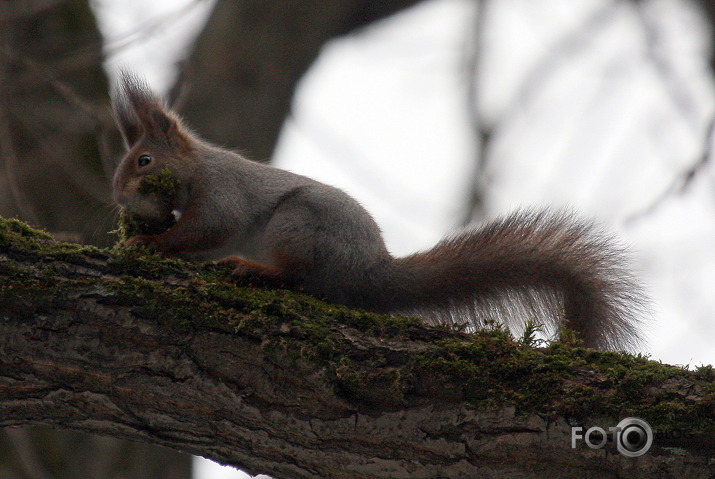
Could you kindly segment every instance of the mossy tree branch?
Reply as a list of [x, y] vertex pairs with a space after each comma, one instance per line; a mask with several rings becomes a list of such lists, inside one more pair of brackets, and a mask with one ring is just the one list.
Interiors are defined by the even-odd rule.
[[[159, 444], [279, 478], [368, 478], [563, 477], [582, 477], [590, 472], [602, 477], [711, 477], [715, 469], [715, 374], [710, 366], [691, 371], [628, 355], [596, 352], [561, 343], [538, 349], [518, 342], [499, 330], [472, 335], [426, 327], [415, 320], [379, 316], [335, 307], [289, 292], [240, 287], [228, 281], [225, 269], [142, 255], [140, 250], [105, 250], [58, 243], [14, 220], [3, 220], [0, 231], [0, 426], [44, 424]], [[640, 416], [661, 432], [687, 429], [689, 439], [656, 437], [652, 450], [637, 459], [620, 456], [611, 443], [600, 450], [571, 446], [571, 425], [611, 427], [625, 416]]]

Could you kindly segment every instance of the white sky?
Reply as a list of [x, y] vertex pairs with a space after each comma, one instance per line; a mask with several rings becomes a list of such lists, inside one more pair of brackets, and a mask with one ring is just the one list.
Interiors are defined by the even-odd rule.
[[[486, 118], [496, 118], [511, 108], [512, 120], [497, 131], [485, 180], [491, 189], [487, 204], [492, 216], [525, 205], [569, 205], [610, 225], [632, 247], [654, 302], [655, 320], [647, 332], [651, 357], [672, 364], [715, 364], [715, 296], [711, 291], [715, 278], [715, 174], [710, 166], [684, 195], [672, 198], [654, 213], [628, 225], [624, 220], [648, 206], [702, 151], [703, 128], [715, 107], [712, 85], [702, 61], [703, 44], [697, 17], [675, 0], [656, 0], [647, 20], [660, 24], [660, 43], [655, 53], [665, 58], [673, 82], [665, 83], [650, 59], [652, 42], [638, 28], [642, 19], [626, 7], [595, 26], [587, 39], [577, 37], [563, 53], [568, 68], [558, 63], [544, 88], [523, 92], [519, 80], [547, 52], [562, 48], [557, 40], [605, 2], [598, 0], [540, 0], [501, 0], [497, 30], [489, 34], [485, 69], [489, 72], [481, 93]], [[299, 87], [293, 118], [284, 131], [273, 163], [343, 188], [361, 201], [376, 216], [392, 252], [400, 255], [431, 246], [458, 224], [472, 176], [474, 148], [464, 99], [464, 47], [473, 16], [471, 0], [433, 0], [355, 36], [330, 43]], [[175, 61], [185, 54], [185, 45], [200, 27], [211, 2], [191, 0], [95, 0], [102, 28], [107, 36], [110, 74], [119, 64], [137, 69], [160, 92], [173, 83]], [[219, 472], [203, 470], [209, 462], [197, 464], [204, 477], [222, 478]], [[519, 94], [528, 99], [515, 108], [508, 105]]]

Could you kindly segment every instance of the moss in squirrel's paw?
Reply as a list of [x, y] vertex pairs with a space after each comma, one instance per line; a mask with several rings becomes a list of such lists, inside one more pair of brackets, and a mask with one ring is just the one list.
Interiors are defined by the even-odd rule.
[[[120, 244], [136, 235], [147, 235], [164, 233], [176, 223], [176, 218], [172, 213], [160, 220], [143, 218], [122, 208], [119, 216], [117, 229], [112, 232], [118, 234]], [[144, 195], [150, 196], [161, 205], [169, 206], [173, 203], [179, 188], [179, 182], [174, 176], [171, 170], [165, 167], [158, 174], [146, 175], [139, 185], [138, 192]]]
[[132, 237], [138, 235], [147, 235], [163, 233], [176, 223], [176, 219], [173, 215], [169, 215], [161, 221], [150, 221], [133, 214], [122, 208], [119, 216], [117, 229], [112, 232], [118, 235], [120, 244]]

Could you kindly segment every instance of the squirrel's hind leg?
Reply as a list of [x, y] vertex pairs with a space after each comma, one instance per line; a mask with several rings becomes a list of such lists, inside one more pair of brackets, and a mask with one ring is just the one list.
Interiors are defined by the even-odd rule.
[[240, 258], [235, 256], [229, 256], [218, 261], [218, 264], [233, 267], [232, 277], [246, 281], [251, 284], [272, 287], [286, 287], [284, 274], [277, 268], [267, 266]]

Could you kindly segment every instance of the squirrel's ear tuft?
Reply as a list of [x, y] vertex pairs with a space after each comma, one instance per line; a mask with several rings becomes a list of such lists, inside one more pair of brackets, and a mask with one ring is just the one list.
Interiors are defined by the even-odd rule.
[[[118, 126], [126, 145], [130, 150], [139, 140], [144, 133], [144, 130], [138, 118], [122, 84], [115, 91], [112, 96], [112, 106]], [[124, 79], [125, 72], [121, 75]]]
[[185, 130], [179, 119], [150, 89], [144, 81], [134, 74], [125, 70], [121, 72], [119, 91], [114, 95], [113, 104], [116, 117], [123, 136], [130, 149], [142, 136], [148, 139], [164, 143], [167, 147], [183, 149], [189, 148], [192, 142], [190, 133]]

